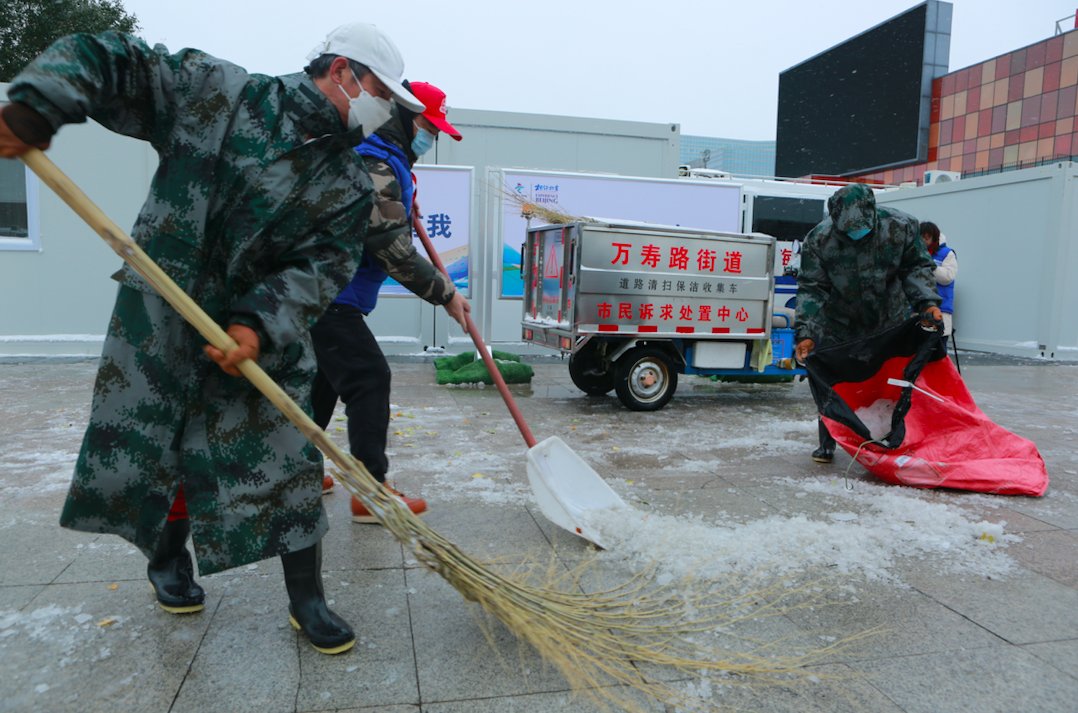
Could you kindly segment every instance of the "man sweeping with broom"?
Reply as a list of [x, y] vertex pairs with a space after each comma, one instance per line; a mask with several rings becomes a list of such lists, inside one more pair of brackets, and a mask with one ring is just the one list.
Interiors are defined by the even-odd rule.
[[57, 41], [15, 78], [0, 119], [0, 157], [17, 157], [46, 146], [61, 125], [93, 119], [113, 131], [151, 142], [161, 160], [133, 232], [139, 244], [239, 345], [227, 354], [205, 342], [129, 265], [116, 274], [120, 286], [97, 374], [91, 416], [60, 523], [70, 529], [117, 534], [136, 545], [149, 559], [148, 576], [161, 607], [176, 614], [203, 608], [204, 590], [195, 582], [186, 540], [191, 529], [200, 572], [206, 574], [280, 555], [288, 594], [290, 623], [324, 653], [340, 653], [355, 645], [351, 627], [327, 607], [322, 588], [320, 540], [329, 527], [320, 499], [323, 458], [304, 436], [247, 381], [236, 377], [241, 361], [256, 360], [299, 404], [308, 404], [315, 363], [307, 331], [355, 272], [374, 195], [363, 160], [351, 150], [390, 117], [390, 97], [419, 112], [424, 107], [400, 84], [404, 62], [390, 39], [374, 26], [356, 23], [335, 29], [315, 53], [326, 69], [318, 75], [261, 76], [189, 48], [175, 55], [123, 34], [73, 35]]

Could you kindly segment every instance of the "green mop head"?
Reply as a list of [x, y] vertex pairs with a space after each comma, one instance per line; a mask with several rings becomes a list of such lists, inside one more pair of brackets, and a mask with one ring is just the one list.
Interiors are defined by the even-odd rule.
[[[476, 352], [468, 352], [450, 357], [435, 358], [436, 380], [439, 385], [481, 383], [490, 385], [494, 383], [482, 359], [477, 357]], [[534, 373], [530, 366], [522, 362], [520, 356], [494, 350], [492, 356], [503, 378], [506, 383], [529, 383]]]

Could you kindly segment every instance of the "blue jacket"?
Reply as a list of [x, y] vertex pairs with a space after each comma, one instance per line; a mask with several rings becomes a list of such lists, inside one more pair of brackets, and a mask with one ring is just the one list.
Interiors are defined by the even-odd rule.
[[[954, 290], [956, 279], [947, 285], [937, 284], [936, 288], [941, 298], [942, 302], [940, 306], [941, 311], [949, 314], [953, 314], [954, 295]], [[944, 244], [937, 249], [936, 253], [932, 256], [937, 265], [941, 265], [946, 258], [953, 250], [948, 246]]]
[[[373, 311], [376, 305], [380, 288], [388, 275], [368, 251], [364, 251], [359, 267], [350, 282], [335, 299], [333, 303], [356, 307], [365, 315]], [[373, 157], [385, 162], [392, 169], [401, 188], [402, 200], [406, 213], [410, 220], [414, 190], [408, 158], [404, 151], [392, 143], [384, 140], [376, 134], [371, 134], [354, 150], [361, 155]]]

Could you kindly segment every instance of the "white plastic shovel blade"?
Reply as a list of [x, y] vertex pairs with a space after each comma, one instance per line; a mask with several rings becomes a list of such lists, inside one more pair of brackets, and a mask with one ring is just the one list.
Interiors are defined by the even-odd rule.
[[529, 481], [542, 513], [553, 523], [605, 549], [602, 535], [588, 516], [596, 511], [610, 509], [629, 509], [628, 505], [607, 485], [604, 480], [558, 437], [552, 436], [537, 444], [527, 452], [527, 470]]

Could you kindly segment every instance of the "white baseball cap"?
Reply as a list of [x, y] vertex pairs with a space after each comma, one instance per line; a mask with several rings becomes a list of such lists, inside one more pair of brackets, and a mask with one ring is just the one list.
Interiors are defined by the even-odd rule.
[[326, 38], [307, 55], [307, 61], [311, 61], [324, 54], [339, 55], [360, 63], [368, 67], [386, 86], [398, 102], [415, 112], [421, 113], [426, 106], [401, 84], [404, 72], [404, 64], [399, 50], [389, 37], [373, 24], [356, 22], [341, 25], [329, 33]]

